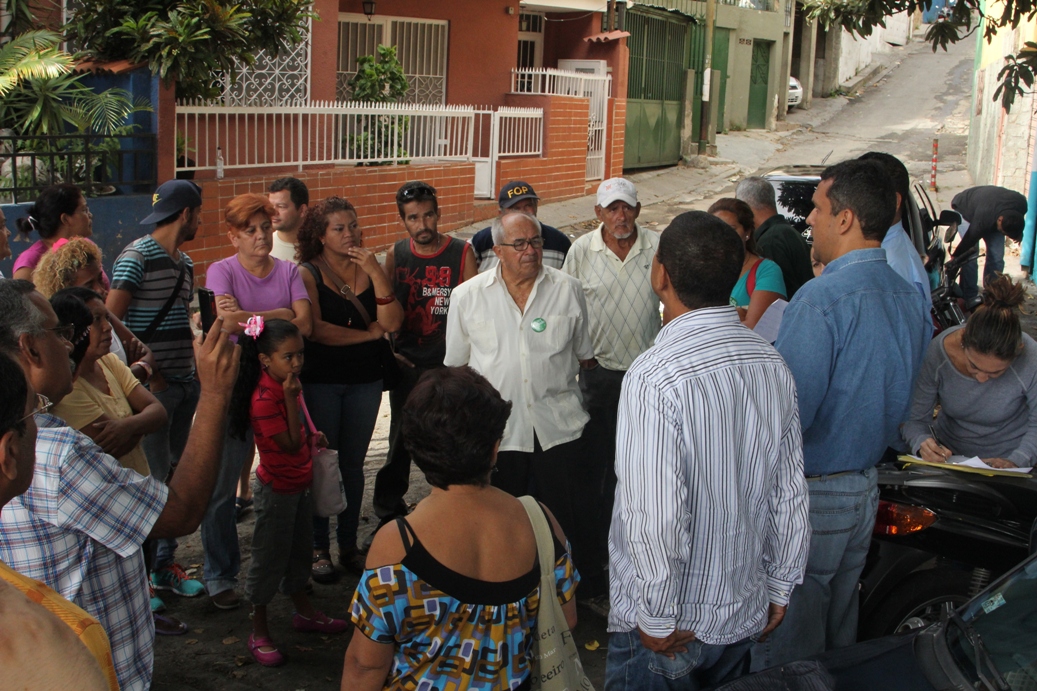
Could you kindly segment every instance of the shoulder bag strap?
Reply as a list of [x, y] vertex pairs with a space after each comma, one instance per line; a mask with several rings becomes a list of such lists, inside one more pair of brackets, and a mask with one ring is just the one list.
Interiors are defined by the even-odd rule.
[[305, 402], [304, 396], [300, 393], [299, 396], [299, 406], [306, 422], [307, 434], [311, 450], [311, 454], [315, 456], [319, 450], [317, 446], [318, 432], [312, 420]]
[[369, 327], [372, 321], [369, 313], [348, 285], [344, 284], [326, 262], [322, 257], [314, 261], [320, 261], [321, 265], [325, 268], [327, 273], [332, 280], [340, 294], [351, 302], [365, 322], [365, 327]]
[[149, 343], [162, 322], [170, 311], [173, 305], [178, 298], [186, 275], [186, 262], [181, 257], [181, 266], [177, 281], [171, 295], [151, 323], [139, 338], [145, 344]]
[[554, 570], [555, 562], [554, 545], [551, 528], [545, 515], [538, 502], [532, 496], [524, 496], [518, 498], [526, 511], [535, 535], [541, 572], [542, 592], [554, 594], [556, 588], [554, 582]]
[[756, 284], [756, 277], [758, 269], [763, 260], [761, 257], [754, 263], [749, 272], [746, 285], [747, 287], [747, 293], [750, 298], [755, 290]]

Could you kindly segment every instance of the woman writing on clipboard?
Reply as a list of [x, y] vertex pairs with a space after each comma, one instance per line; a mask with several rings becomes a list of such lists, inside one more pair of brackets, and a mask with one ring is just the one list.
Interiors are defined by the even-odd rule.
[[[976, 456], [993, 468], [1032, 467], [1037, 459], [1037, 342], [1022, 332], [1017, 309], [1024, 302], [1025, 290], [1006, 276], [1000, 276], [985, 288], [982, 306], [976, 310], [965, 325], [946, 330], [931, 341], [916, 383], [909, 418], [902, 427], [902, 437], [912, 452], [929, 462], [944, 463], [953, 455]], [[934, 420], [933, 414], [937, 403], [941, 407]]]

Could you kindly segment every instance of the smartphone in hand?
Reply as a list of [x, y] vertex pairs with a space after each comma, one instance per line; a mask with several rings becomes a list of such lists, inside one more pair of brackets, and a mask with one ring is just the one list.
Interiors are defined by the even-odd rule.
[[212, 290], [202, 287], [198, 287], [198, 294], [199, 306], [202, 325], [203, 340], [204, 335], [208, 333], [215, 321], [217, 316], [215, 294]]

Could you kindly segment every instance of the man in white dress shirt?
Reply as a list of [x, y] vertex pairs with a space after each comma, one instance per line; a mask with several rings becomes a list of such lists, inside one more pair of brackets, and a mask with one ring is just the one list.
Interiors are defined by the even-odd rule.
[[573, 544], [573, 557], [578, 567], [581, 549], [574, 526], [572, 471], [583, 450], [582, 434], [588, 419], [577, 382], [579, 367], [595, 367], [593, 344], [588, 334], [584, 295], [577, 280], [542, 263], [543, 240], [537, 218], [517, 211], [494, 218], [492, 233], [499, 266], [460, 284], [453, 292], [447, 322], [445, 366], [469, 365], [488, 379], [513, 408], [499, 450], [496, 472], [491, 477], [492, 484], [516, 496], [528, 494], [531, 480], [535, 481], [537, 497], [552, 511]]
[[767, 636], [782, 620], [793, 585], [802, 582], [810, 533], [795, 382], [780, 355], [761, 337], [742, 326], [729, 298], [743, 264], [744, 248], [737, 234], [719, 219], [694, 210], [677, 216], [662, 234], [652, 268], [652, 285], [664, 305], [663, 325], [654, 346], [636, 359], [624, 378], [619, 409], [616, 458], [617, 486], [610, 538], [610, 634], [605, 691], [703, 688], [720, 684], [748, 672], [751, 637]]

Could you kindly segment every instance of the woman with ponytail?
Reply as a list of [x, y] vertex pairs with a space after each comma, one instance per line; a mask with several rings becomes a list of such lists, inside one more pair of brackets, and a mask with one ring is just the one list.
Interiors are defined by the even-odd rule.
[[[1037, 343], [1022, 331], [1017, 310], [1025, 298], [1024, 287], [1003, 274], [985, 288], [982, 304], [965, 325], [944, 331], [931, 342], [916, 383], [909, 420], [902, 426], [902, 435], [912, 452], [929, 462], [946, 462], [952, 455], [975, 456], [994, 468], [1032, 467], [1037, 459]], [[934, 420], [936, 405], [941, 407]]]
[[343, 632], [349, 626], [345, 620], [331, 618], [315, 609], [307, 596], [305, 588], [310, 575], [312, 544], [312, 447], [327, 444], [324, 435], [311, 429], [304, 422], [305, 414], [299, 377], [303, 363], [303, 339], [296, 324], [282, 319], [264, 320], [261, 315], [249, 318], [238, 341], [241, 348], [241, 365], [230, 405], [230, 434], [240, 440], [252, 428], [260, 459], [254, 493], [255, 524], [252, 543], [252, 556], [246, 582], [246, 596], [253, 606], [253, 631], [246, 644], [254, 659], [263, 666], [280, 666], [286, 659], [271, 639], [267, 616], [267, 606], [279, 590], [291, 598], [296, 609], [291, 625], [298, 631], [330, 634]]
[[36, 267], [42, 257], [57, 241], [74, 237], [90, 238], [92, 231], [92, 217], [85, 197], [78, 187], [65, 183], [45, 188], [28, 211], [28, 216], [17, 221], [20, 236], [26, 238], [34, 230], [41, 239], [17, 256], [13, 266], [13, 278], [31, 280]]

